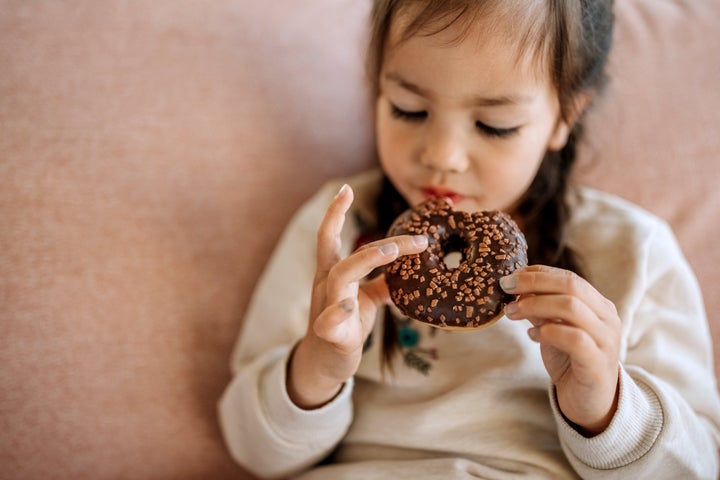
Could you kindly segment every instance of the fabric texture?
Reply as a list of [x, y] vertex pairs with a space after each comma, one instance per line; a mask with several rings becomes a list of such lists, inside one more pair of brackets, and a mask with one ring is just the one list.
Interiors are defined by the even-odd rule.
[[[319, 410], [304, 411], [294, 406], [286, 394], [285, 377], [288, 353], [305, 332], [314, 270], [315, 232], [332, 198], [346, 179], [328, 184], [303, 208], [289, 225], [258, 286], [233, 356], [234, 379], [221, 402], [220, 418], [227, 443], [237, 460], [260, 476], [281, 477], [297, 474], [333, 452], [333, 465], [309, 474], [311, 478], [378, 478], [397, 470], [412, 478], [425, 478], [425, 461], [435, 460], [446, 469], [442, 478], [463, 478], [476, 469], [492, 477], [508, 471], [530, 478], [588, 478], [712, 478], [717, 475], [720, 420], [720, 402], [712, 369], [712, 347], [699, 287], [667, 224], [618, 198], [583, 188], [575, 200], [567, 240], [581, 258], [588, 280], [615, 304], [623, 324], [619, 410], [606, 432], [587, 440], [570, 427], [559, 412], [536, 344], [527, 337], [528, 324], [504, 319], [487, 329], [463, 332], [445, 332], [402, 318], [396, 321], [415, 336], [414, 341], [403, 341], [391, 374], [381, 368], [382, 320], [377, 321], [358, 372], [337, 399]], [[348, 180], [355, 192], [356, 209], [350, 212], [342, 236], [346, 255], [373, 219], [369, 216], [380, 186], [380, 172], [373, 171]], [[283, 291], [282, 302], [277, 301], [277, 291]], [[428, 364], [418, 369], [418, 360]]]

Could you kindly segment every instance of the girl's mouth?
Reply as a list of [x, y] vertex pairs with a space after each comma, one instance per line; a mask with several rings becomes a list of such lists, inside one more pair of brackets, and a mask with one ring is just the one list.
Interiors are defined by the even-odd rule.
[[426, 199], [433, 198], [446, 198], [450, 200], [453, 204], [457, 204], [463, 200], [464, 196], [454, 191], [439, 187], [427, 186], [429, 187], [422, 187], [421, 190], [423, 195]]

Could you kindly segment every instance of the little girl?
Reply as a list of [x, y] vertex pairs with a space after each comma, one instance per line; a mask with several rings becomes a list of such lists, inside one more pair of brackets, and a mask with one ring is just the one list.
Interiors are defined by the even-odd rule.
[[[369, 65], [375, 98], [378, 152], [381, 169], [327, 185], [297, 213], [277, 247], [250, 305], [232, 361], [234, 376], [220, 403], [221, 424], [230, 452], [246, 468], [261, 477], [389, 479], [402, 478], [717, 478], [720, 408], [712, 366], [712, 347], [699, 288], [666, 223], [607, 193], [567, 185], [584, 111], [600, 90], [612, 33], [611, 0], [545, 0], [375, 0]], [[424, 236], [383, 237], [390, 223], [404, 209], [436, 195], [449, 198], [457, 209], [468, 211], [499, 209], [509, 212], [527, 235], [530, 266], [501, 279], [501, 287], [518, 299], [506, 307], [505, 318], [486, 329], [463, 332], [438, 330], [403, 317], [391, 306], [381, 267], [400, 256], [422, 252], [428, 244]]]

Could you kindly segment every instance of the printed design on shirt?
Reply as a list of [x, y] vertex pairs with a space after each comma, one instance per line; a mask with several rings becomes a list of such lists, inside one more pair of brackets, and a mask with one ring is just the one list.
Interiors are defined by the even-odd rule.
[[[406, 317], [404, 320], [397, 320], [397, 340], [401, 350], [404, 363], [410, 368], [417, 370], [424, 375], [428, 375], [433, 361], [438, 360], [439, 356], [436, 348], [422, 348], [420, 344], [422, 336], [420, 330], [414, 321]], [[434, 336], [436, 332], [435, 328], [430, 327], [430, 335]]]

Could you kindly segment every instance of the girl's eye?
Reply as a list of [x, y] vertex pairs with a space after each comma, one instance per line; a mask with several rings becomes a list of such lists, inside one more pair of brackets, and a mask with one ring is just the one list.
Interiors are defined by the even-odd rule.
[[415, 121], [415, 122], [424, 120], [427, 116], [427, 111], [409, 111], [401, 109], [394, 105], [391, 105], [391, 113], [393, 117], [399, 119], [409, 121]]
[[492, 137], [501, 138], [505, 138], [510, 137], [518, 133], [520, 127], [502, 128], [498, 128], [492, 127], [481, 122], [476, 122], [476, 127], [484, 134]]

